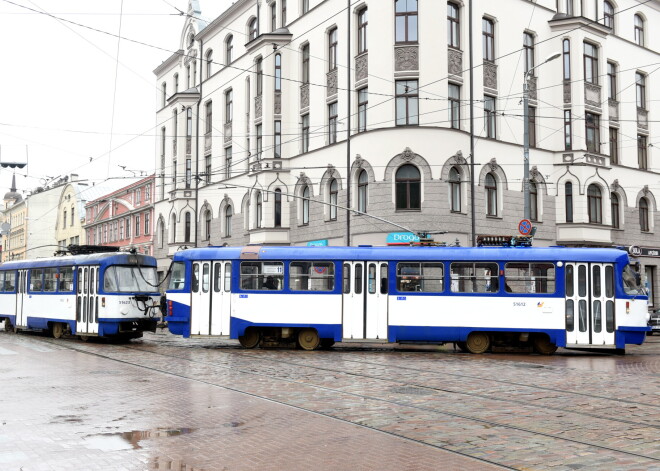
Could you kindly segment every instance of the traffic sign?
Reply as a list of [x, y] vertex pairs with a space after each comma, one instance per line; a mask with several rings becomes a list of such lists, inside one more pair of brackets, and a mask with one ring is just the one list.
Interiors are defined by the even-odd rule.
[[518, 229], [520, 233], [524, 236], [527, 236], [531, 234], [532, 230], [532, 224], [530, 220], [528, 219], [522, 219], [519, 223]]

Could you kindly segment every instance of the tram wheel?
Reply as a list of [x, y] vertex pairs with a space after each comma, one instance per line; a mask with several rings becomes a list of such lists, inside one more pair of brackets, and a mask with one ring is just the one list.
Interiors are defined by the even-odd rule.
[[247, 328], [243, 336], [239, 336], [238, 340], [242, 347], [251, 349], [256, 347], [259, 343], [261, 339], [260, 333], [258, 329], [251, 328]]
[[64, 330], [64, 325], [61, 323], [53, 323], [51, 326], [51, 333], [52, 337], [58, 339], [62, 337]]
[[16, 331], [14, 326], [8, 318], [6, 318], [4, 324], [4, 330], [8, 333], [13, 333]]
[[458, 347], [461, 352], [469, 353], [469, 351], [467, 347], [467, 343], [465, 342], [456, 342], [456, 346]]
[[335, 344], [335, 340], [331, 338], [325, 338], [320, 340], [320, 346], [323, 348], [330, 348]]
[[473, 332], [468, 335], [466, 344], [467, 350], [471, 353], [476, 354], [480, 354], [486, 352], [490, 347], [490, 339], [487, 333], [481, 332]]
[[298, 344], [302, 349], [310, 351], [316, 349], [319, 345], [321, 341], [316, 330], [311, 328], [306, 328], [300, 330], [298, 334]]
[[88, 342], [90, 338], [90, 336], [86, 335], [78, 335], [79, 339], [84, 342]]
[[557, 350], [557, 346], [553, 343], [552, 343], [547, 335], [539, 335], [534, 337], [533, 342], [534, 351], [542, 355], [552, 355]]

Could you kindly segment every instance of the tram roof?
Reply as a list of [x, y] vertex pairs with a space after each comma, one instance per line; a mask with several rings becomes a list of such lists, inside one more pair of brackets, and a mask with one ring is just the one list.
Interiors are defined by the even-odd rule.
[[122, 252], [106, 252], [93, 254], [61, 256], [33, 259], [8, 261], [0, 264], [0, 270], [30, 268], [51, 267], [81, 265], [99, 265], [103, 266], [112, 265], [135, 265], [137, 261], [141, 266], [156, 266], [156, 261], [153, 257], [140, 254], [134, 254]]
[[287, 246], [248, 246], [244, 247], [208, 247], [189, 249], [174, 254], [174, 261], [183, 260], [234, 260], [238, 259], [251, 260], [324, 260], [403, 261], [425, 260], [438, 261], [467, 261], [471, 260], [482, 261], [543, 261], [554, 262], [558, 261], [591, 262], [628, 262], [628, 254], [623, 250], [612, 248], [525, 247], [418, 247], [414, 246], [388, 247], [363, 246], [353, 247], [330, 246], [326, 247]]

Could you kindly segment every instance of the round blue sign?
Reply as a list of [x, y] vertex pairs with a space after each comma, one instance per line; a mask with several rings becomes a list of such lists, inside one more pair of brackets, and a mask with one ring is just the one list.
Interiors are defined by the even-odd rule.
[[519, 231], [523, 236], [527, 236], [531, 233], [532, 229], [532, 225], [531, 221], [527, 219], [524, 219], [519, 222], [519, 228], [518, 226]]

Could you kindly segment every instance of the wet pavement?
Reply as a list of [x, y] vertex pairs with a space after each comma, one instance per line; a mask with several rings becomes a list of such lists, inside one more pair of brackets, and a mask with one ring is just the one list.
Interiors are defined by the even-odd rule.
[[123, 345], [0, 332], [0, 470], [320, 470], [499, 470], [660, 470], [660, 336], [651, 336], [642, 347], [629, 347], [625, 356], [559, 350], [553, 357], [527, 354], [462, 354], [447, 346], [397, 346], [370, 344], [338, 344], [332, 351], [306, 351], [283, 349], [242, 350], [235, 342], [212, 339], [181, 339], [162, 331]]

